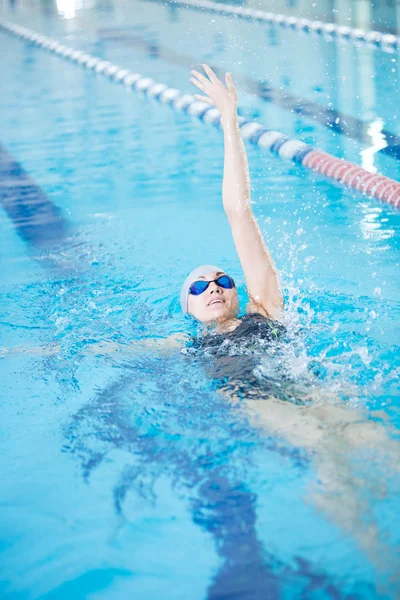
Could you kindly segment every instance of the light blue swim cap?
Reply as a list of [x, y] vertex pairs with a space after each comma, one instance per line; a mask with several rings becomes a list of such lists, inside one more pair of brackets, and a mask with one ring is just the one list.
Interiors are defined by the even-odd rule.
[[188, 314], [188, 307], [187, 309], [188, 301], [189, 289], [192, 283], [200, 276], [204, 276], [208, 273], [213, 272], [223, 272], [223, 270], [216, 266], [210, 265], [202, 265], [191, 272], [186, 278], [182, 286], [180, 294], [180, 303], [183, 314]]

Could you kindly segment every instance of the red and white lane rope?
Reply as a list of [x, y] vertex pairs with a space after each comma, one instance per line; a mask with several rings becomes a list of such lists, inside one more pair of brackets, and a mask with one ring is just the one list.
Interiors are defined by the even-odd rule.
[[339, 159], [327, 153], [318, 150], [314, 150], [305, 156], [302, 165], [307, 168], [314, 170], [327, 177], [336, 181], [345, 186], [356, 190], [361, 193], [388, 203], [400, 209], [400, 183], [382, 175], [378, 174], [373, 174], [358, 166], [353, 163]]

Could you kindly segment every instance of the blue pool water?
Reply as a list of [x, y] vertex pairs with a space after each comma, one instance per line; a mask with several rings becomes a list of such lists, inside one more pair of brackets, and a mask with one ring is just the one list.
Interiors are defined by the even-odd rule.
[[[399, 324], [399, 212], [384, 204], [345, 191], [249, 146], [254, 212], [281, 273], [291, 342], [277, 357], [260, 356], [260, 373], [274, 376], [277, 360], [303, 389], [315, 384], [313, 408], [273, 403], [232, 403], [218, 393], [203, 364], [178, 350], [166, 354], [146, 346], [132, 351], [133, 341], [187, 331], [189, 326], [180, 314], [178, 294], [182, 280], [196, 264], [218, 263], [236, 279], [244, 308], [244, 282], [221, 201], [223, 146], [220, 132], [14, 38], [1, 34], [0, 157], [0, 247], [1, 493], [0, 597], [10, 599], [144, 599], [397, 598], [399, 594]], [[372, 123], [400, 136], [398, 101], [399, 76], [398, 55], [279, 30], [267, 30], [258, 25], [137, 0], [84, 5], [71, 16], [63, 2], [0, 4], [0, 16], [190, 93], [189, 69], [205, 60], [240, 77], [266, 81], [322, 108], [330, 107], [360, 123], [366, 132]], [[400, 174], [397, 156], [378, 152], [376, 139], [335, 132], [314, 117], [301, 116], [252, 94], [243, 78], [238, 85], [242, 114], [396, 179]]]

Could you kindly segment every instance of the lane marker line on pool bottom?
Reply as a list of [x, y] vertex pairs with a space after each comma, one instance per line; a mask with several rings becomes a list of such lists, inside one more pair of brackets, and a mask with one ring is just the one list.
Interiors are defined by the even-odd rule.
[[46, 194], [42, 188], [34, 181], [21, 165], [8, 151], [5, 147], [0, 144], [0, 205], [8, 216], [11, 221], [16, 232], [21, 238], [31, 246], [41, 248], [48, 248], [54, 245], [64, 242], [70, 225], [61, 211]]
[[151, 0], [157, 2], [162, 2], [169, 5], [207, 11], [266, 24], [275, 25], [297, 31], [325, 36], [329, 39], [336, 38], [360, 44], [368, 44], [372, 47], [381, 49], [386, 52], [392, 53], [400, 49], [400, 38], [392, 34], [387, 34], [372, 30], [368, 31], [362, 29], [339, 25], [334, 23], [297, 17], [250, 8], [246, 8], [209, 0]]
[[[267, 149], [280, 158], [289, 160], [321, 174], [345, 186], [353, 189], [367, 196], [379, 199], [400, 209], [400, 183], [380, 174], [373, 174], [354, 164], [335, 157], [312, 147], [299, 140], [289, 138], [280, 132], [267, 129], [256, 122], [239, 117], [239, 124], [243, 138], [263, 149]], [[195, 99], [192, 95], [186, 94], [175, 88], [170, 88], [164, 84], [155, 82], [149, 78], [82, 51], [66, 46], [56, 40], [37, 33], [24, 27], [8, 23], [0, 19], [0, 29], [50, 51], [59, 56], [81, 65], [87, 69], [103, 75], [111, 80], [122, 84], [129, 90], [140, 91], [148, 96], [198, 118], [207, 123], [220, 127], [220, 112], [209, 104]]]

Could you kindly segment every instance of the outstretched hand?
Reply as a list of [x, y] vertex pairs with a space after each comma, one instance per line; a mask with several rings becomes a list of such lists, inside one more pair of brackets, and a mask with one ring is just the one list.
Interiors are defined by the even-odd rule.
[[208, 103], [214, 106], [220, 111], [222, 123], [225, 123], [236, 116], [238, 97], [237, 92], [230, 73], [226, 73], [225, 78], [225, 86], [218, 78], [212, 69], [207, 64], [202, 64], [207, 77], [197, 71], [193, 70], [190, 73], [194, 76], [189, 80], [206, 95], [195, 94], [195, 98]]

